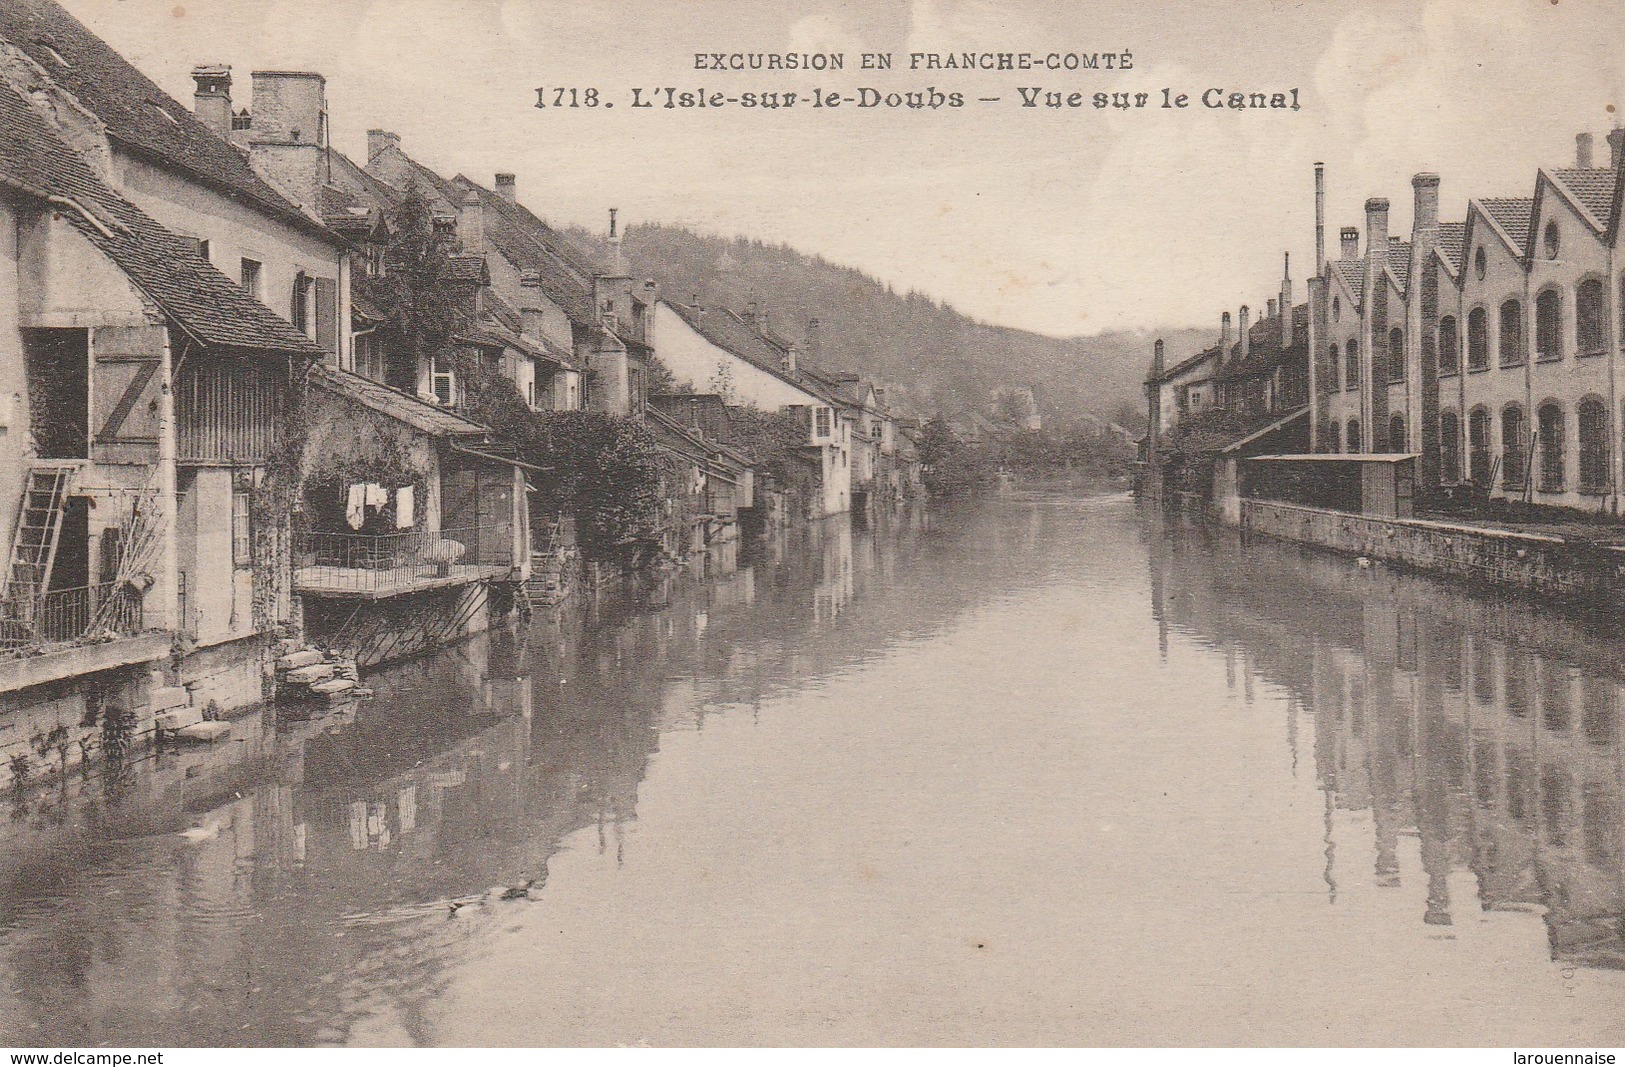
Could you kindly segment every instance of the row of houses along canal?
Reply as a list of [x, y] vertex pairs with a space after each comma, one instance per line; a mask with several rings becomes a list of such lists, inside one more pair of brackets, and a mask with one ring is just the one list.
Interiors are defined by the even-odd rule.
[[1119, 495], [1003, 495], [863, 529], [841, 518], [767, 539], [709, 577], [674, 573], [372, 673], [376, 698], [293, 718], [276, 709], [237, 723], [230, 744], [148, 750], [119, 765], [10, 794], [0, 858], [0, 1030], [30, 1043], [363, 1044], [1182, 1042], [1617, 1044], [1624, 958], [1620, 642], [1582, 620], [1420, 577], [1162, 515]]

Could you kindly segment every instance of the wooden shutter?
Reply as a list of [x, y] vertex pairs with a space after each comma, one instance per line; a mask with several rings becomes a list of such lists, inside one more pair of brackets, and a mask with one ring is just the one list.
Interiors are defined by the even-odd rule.
[[316, 341], [324, 349], [334, 355], [338, 355], [337, 312], [337, 288], [335, 280], [318, 277], [315, 281], [316, 319]]

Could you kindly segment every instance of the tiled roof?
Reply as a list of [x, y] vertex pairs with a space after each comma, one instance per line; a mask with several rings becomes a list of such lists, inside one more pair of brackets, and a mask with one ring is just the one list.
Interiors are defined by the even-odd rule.
[[398, 207], [402, 194], [366, 171], [339, 150], [330, 148], [328, 154], [330, 181], [348, 196], [353, 203], [376, 208], [386, 214]]
[[248, 294], [198, 254], [196, 243], [171, 233], [107, 186], [80, 156], [61, 139], [19, 94], [0, 82], [0, 180], [34, 196], [64, 198], [84, 207], [91, 217], [63, 204], [63, 217], [122, 269], [131, 282], [186, 332], [205, 344], [322, 357], [323, 349]]
[[[1233, 358], [1222, 368], [1217, 377], [1224, 380], [1271, 374], [1278, 368], [1295, 360], [1307, 364], [1308, 304], [1293, 307], [1293, 344], [1283, 350], [1281, 346], [1281, 321], [1279, 316], [1262, 320], [1249, 328], [1249, 350], [1246, 359]], [[1231, 349], [1239, 354], [1239, 343]]]
[[482, 286], [490, 283], [489, 273], [483, 255], [474, 253], [454, 253], [447, 257], [447, 266], [444, 277], [448, 281]]
[[751, 460], [739, 451], [719, 442], [708, 439], [689, 429], [680, 422], [655, 407], [646, 407], [644, 411], [646, 428], [650, 430], [658, 444], [670, 451], [680, 452], [705, 463], [724, 461], [724, 465], [746, 470], [752, 466]]
[[577, 325], [594, 327], [598, 321], [593, 291], [593, 271], [571, 261], [583, 257], [560, 254], [568, 242], [523, 208], [500, 195], [465, 179], [460, 179], [461, 188], [474, 191], [481, 199], [485, 237], [506, 258], [522, 271], [535, 274], [544, 293]]
[[356, 374], [323, 364], [316, 368], [311, 379], [312, 384], [344, 397], [437, 438], [452, 437], [488, 439], [492, 434], [488, 428], [447, 409], [426, 403], [406, 394]]
[[1391, 241], [1388, 250], [1388, 266], [1402, 290], [1408, 285], [1410, 264], [1411, 246], [1409, 242], [1401, 241]]
[[1146, 382], [1168, 381], [1173, 379], [1201, 363], [1214, 357], [1220, 353], [1219, 345], [1213, 345], [1189, 357], [1170, 368], [1166, 369], [1159, 378], [1148, 377]]
[[322, 234], [324, 229], [259, 177], [238, 150], [221, 138], [53, 0], [5, 0], [0, 5], [0, 36], [27, 54], [55, 82], [104, 124], [109, 138], [126, 149], [223, 192], [274, 217]]
[[1464, 247], [1465, 223], [1461, 222], [1440, 223], [1438, 235], [1438, 247], [1452, 269], [1459, 272], [1461, 266]]
[[1598, 223], [1606, 226], [1611, 212], [1615, 189], [1616, 173], [1613, 168], [1588, 168], [1584, 169], [1558, 169], [1551, 175], [1564, 185], [1586, 209]]
[[1356, 308], [1363, 297], [1364, 265], [1363, 261], [1356, 259], [1340, 259], [1332, 263], [1333, 269], [1342, 279], [1353, 295], [1356, 302]]
[[800, 374], [791, 375], [784, 368], [785, 351], [773, 345], [740, 317], [725, 309], [706, 310], [702, 313], [691, 306], [673, 303], [667, 305], [708, 341], [759, 368], [831, 405], [839, 404], [839, 400], [830, 394], [826, 387]]
[[1477, 201], [1490, 216], [1505, 232], [1510, 239], [1517, 254], [1522, 255], [1532, 219], [1533, 198], [1490, 198]]

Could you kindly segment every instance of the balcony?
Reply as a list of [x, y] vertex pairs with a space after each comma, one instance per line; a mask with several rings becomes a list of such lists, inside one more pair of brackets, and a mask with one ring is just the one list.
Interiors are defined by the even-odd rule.
[[141, 596], [121, 583], [104, 583], [83, 587], [50, 591], [39, 597], [0, 597], [0, 653], [41, 650], [84, 642], [102, 642], [135, 635], [142, 630]]
[[512, 572], [511, 531], [505, 526], [472, 526], [432, 531], [418, 530], [382, 535], [304, 531], [296, 536], [294, 586], [300, 595], [345, 599], [380, 599], [506, 577]]

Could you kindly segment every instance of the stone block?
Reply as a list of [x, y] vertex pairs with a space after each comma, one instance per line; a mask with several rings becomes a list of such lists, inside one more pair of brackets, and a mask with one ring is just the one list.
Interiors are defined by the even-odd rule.
[[185, 706], [190, 703], [190, 694], [184, 687], [176, 686], [164, 686], [152, 689], [149, 695], [149, 710], [154, 713], [161, 713], [171, 709]]
[[191, 707], [186, 707], [162, 713], [156, 716], [155, 723], [159, 730], [167, 732], [176, 732], [203, 722], [203, 716], [201, 710]]
[[303, 684], [312, 685], [332, 679], [336, 671], [333, 665], [325, 663], [316, 663], [307, 666], [303, 666], [291, 671], [286, 675], [286, 681], [293, 684]]
[[290, 671], [322, 663], [324, 658], [318, 650], [304, 649], [285, 654], [275, 663], [278, 669]]
[[176, 731], [176, 736], [190, 741], [203, 742], [213, 742], [230, 736], [232, 730], [230, 724], [222, 721], [202, 721]]

